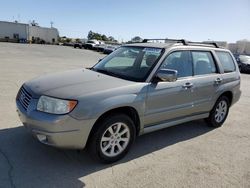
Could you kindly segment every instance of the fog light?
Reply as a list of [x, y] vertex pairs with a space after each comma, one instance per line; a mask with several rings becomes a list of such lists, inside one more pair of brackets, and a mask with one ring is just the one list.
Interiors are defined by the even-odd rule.
[[39, 141], [42, 142], [47, 142], [47, 136], [46, 135], [38, 134], [36, 135]]

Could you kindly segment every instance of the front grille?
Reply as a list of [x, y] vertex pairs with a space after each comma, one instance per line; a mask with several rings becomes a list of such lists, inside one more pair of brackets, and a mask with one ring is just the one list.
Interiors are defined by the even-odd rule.
[[17, 99], [21, 104], [25, 110], [27, 110], [29, 106], [30, 102], [32, 98], [32, 95], [23, 87], [21, 87], [18, 94]]

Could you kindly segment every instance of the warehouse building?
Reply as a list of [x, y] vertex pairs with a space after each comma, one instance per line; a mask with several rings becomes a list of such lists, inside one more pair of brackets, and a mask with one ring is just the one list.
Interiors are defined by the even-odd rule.
[[37, 26], [29, 26], [31, 25], [21, 23], [13, 22], [0, 21], [0, 41], [18, 42], [20, 41], [38, 43], [48, 43], [52, 44], [58, 42], [59, 33], [57, 29], [55, 28], [49, 28]]
[[29, 36], [28, 40], [33, 41], [35, 41], [37, 43], [45, 41], [43, 42], [47, 43], [57, 43], [58, 41], [59, 34], [57, 29], [55, 28], [48, 28], [36, 26], [29, 26]]
[[26, 24], [13, 22], [10, 22], [0, 21], [0, 41], [7, 41], [18, 42], [20, 38], [21, 39], [28, 39], [28, 26], [30, 25]]

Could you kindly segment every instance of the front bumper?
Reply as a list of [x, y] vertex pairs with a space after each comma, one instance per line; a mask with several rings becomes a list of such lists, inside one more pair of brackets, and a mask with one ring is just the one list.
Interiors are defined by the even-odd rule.
[[35, 99], [32, 99], [30, 107], [26, 111], [17, 99], [16, 103], [17, 107], [17, 112], [21, 121], [28, 131], [31, 132], [34, 137], [44, 144], [53, 146], [61, 148], [74, 149], [83, 149], [86, 144], [91, 130], [94, 124], [95, 120], [78, 120], [74, 118], [69, 115], [57, 115], [40, 112], [36, 110], [32, 104], [36, 103]]

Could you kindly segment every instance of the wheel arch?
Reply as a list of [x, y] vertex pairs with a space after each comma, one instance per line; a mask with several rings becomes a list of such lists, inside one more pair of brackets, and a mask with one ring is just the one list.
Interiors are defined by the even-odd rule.
[[124, 107], [119, 107], [109, 110], [105, 112], [97, 119], [92, 128], [88, 137], [88, 139], [87, 143], [88, 143], [91, 137], [96, 131], [98, 128], [99, 123], [109, 116], [113, 114], [115, 114], [119, 113], [124, 114], [130, 117], [133, 122], [134, 122], [136, 131], [136, 136], [139, 135], [141, 122], [140, 121], [139, 115], [137, 111], [134, 107], [128, 106], [122, 106]]
[[219, 96], [217, 100], [221, 97], [224, 96], [226, 96], [228, 98], [229, 102], [229, 106], [231, 106], [233, 99], [233, 95], [232, 91], [226, 91], [224, 92]]

